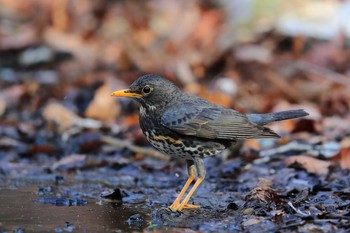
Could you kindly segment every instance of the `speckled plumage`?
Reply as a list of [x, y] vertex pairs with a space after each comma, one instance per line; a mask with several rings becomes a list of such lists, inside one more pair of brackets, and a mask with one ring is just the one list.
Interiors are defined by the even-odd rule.
[[[169, 81], [157, 75], [144, 75], [135, 81], [128, 90], [117, 91], [111, 94], [115, 96], [122, 96], [131, 97], [140, 103], [140, 126], [148, 141], [157, 149], [171, 156], [187, 159], [189, 178], [180, 194], [171, 206], [172, 209], [181, 210], [184, 208], [198, 208], [187, 203], [193, 193], [205, 176], [206, 171], [203, 164], [203, 158], [215, 155], [240, 140], [271, 137], [274, 138], [280, 137], [270, 129], [263, 126], [268, 123], [276, 121], [300, 117], [308, 115], [304, 110], [295, 110], [276, 113], [264, 114], [251, 114], [245, 115], [233, 110], [209, 102], [203, 99], [183, 93], [179, 88]], [[195, 177], [199, 178], [184, 200], [180, 204], [180, 200], [190, 184]]]
[[215, 105], [200, 98], [183, 93], [169, 81], [154, 75], [147, 75], [142, 77], [133, 83], [130, 88], [132, 90], [137, 90], [145, 85], [153, 85], [156, 95], [140, 99], [136, 99], [140, 102], [140, 125], [143, 132], [151, 144], [159, 150], [171, 156], [189, 159], [190, 160], [194, 157], [198, 157], [203, 158], [214, 155], [228, 147], [239, 139], [243, 139], [269, 137], [279, 137], [274, 132], [267, 128], [259, 126], [253, 123], [249, 122], [247, 117], [232, 109], [227, 109], [221, 106]]

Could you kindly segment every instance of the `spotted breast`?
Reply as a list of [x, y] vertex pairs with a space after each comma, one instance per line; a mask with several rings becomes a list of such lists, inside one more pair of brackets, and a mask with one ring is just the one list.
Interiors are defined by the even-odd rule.
[[202, 157], [202, 158], [215, 155], [225, 149], [231, 145], [232, 141], [230, 142], [209, 141], [207, 140], [204, 142], [195, 138], [189, 139], [192, 137], [177, 137], [174, 135], [170, 136], [166, 136], [163, 134], [158, 133], [154, 130], [150, 131], [144, 131], [145, 136], [152, 146], [161, 151], [173, 157], [178, 157], [187, 159], [191, 159], [194, 157]]

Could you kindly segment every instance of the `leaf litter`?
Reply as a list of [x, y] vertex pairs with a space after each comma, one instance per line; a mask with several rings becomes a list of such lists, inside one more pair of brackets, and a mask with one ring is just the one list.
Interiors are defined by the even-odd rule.
[[[218, 4], [210, 1], [162, 2], [158, 1], [140, 2], [87, 1], [50, 3], [41, 0], [21, 2], [0, 0], [0, 85], [0, 209], [17, 210], [0, 215], [0, 232], [19, 230], [37, 230], [37, 225], [46, 231], [95, 231], [194, 232], [222, 231], [233, 232], [291, 232], [330, 231], [349, 232], [350, 218], [350, 152], [349, 141], [350, 129], [349, 62], [350, 56], [346, 34], [328, 38], [309, 38], [308, 34], [297, 36], [282, 32], [284, 20], [276, 29], [273, 24], [264, 26], [266, 32], [252, 27], [249, 33], [238, 24], [241, 20], [230, 16], [231, 3]], [[171, 213], [165, 209], [172, 201], [187, 178], [184, 160], [172, 160], [150, 147], [139, 129], [136, 104], [126, 99], [116, 100], [108, 95], [115, 89], [123, 89], [144, 72], [162, 74], [184, 90], [213, 102], [245, 112], [259, 113], [303, 108], [311, 114], [308, 118], [276, 123], [269, 126], [282, 136], [279, 140], [268, 139], [243, 142], [219, 155], [206, 160], [207, 177], [194, 196], [193, 203], [203, 206], [199, 210]], [[41, 218], [27, 222], [28, 217], [12, 222], [21, 210], [17, 205], [29, 207], [22, 214], [45, 211]], [[82, 224], [75, 216], [85, 216], [93, 225]], [[60, 213], [55, 222], [45, 217]], [[344, 4], [346, 10], [346, 3], [335, 2], [332, 8]]]

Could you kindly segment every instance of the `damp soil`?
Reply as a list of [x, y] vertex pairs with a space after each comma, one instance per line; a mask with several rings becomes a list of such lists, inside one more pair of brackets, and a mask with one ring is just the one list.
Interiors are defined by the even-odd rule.
[[[150, 159], [145, 160], [126, 165], [121, 168], [109, 168], [91, 169], [74, 172], [65, 172], [53, 173], [44, 171], [39, 172], [35, 169], [24, 173], [18, 172], [1, 176], [0, 195], [0, 232], [87, 232], [134, 232], [151, 231], [158, 229], [166, 231], [174, 229], [233, 229], [226, 218], [230, 218], [225, 211], [227, 203], [235, 199], [234, 194], [222, 192], [210, 193], [212, 187], [210, 182], [204, 184], [199, 190], [194, 203], [203, 205], [200, 210], [186, 210], [182, 212], [171, 212], [167, 208], [174, 199], [186, 180], [186, 170], [175, 168], [176, 172], [159, 171], [158, 168], [162, 168], [169, 163]], [[156, 165], [152, 170], [150, 164]], [[219, 224], [223, 220], [227, 221]]]
[[334, 168], [328, 177], [320, 177], [307, 173], [304, 169], [284, 167], [282, 160], [283, 156], [257, 163], [251, 163], [250, 157], [231, 158], [225, 161], [221, 155], [206, 160], [205, 164], [208, 169], [207, 177], [193, 197], [191, 203], [201, 205], [201, 209], [172, 212], [167, 209], [186, 180], [185, 161], [177, 160], [168, 162], [147, 158], [120, 166], [108, 166], [70, 171], [55, 172], [31, 168], [1, 175], [0, 190], [0, 232], [158, 232], [218, 231], [231, 232], [289, 232], [328, 231], [348, 232], [350, 223], [349, 172]]
[[[20, 232], [21, 229], [26, 232], [114, 232], [118, 231], [122, 232], [133, 231], [135, 227], [128, 225], [127, 219], [137, 212], [130, 206], [117, 206], [111, 203], [103, 203], [96, 199], [90, 198], [84, 198], [84, 204], [78, 205], [73, 205], [68, 203], [64, 205], [64, 198], [61, 199], [61, 203], [57, 198], [52, 198], [53, 203], [44, 203], [37, 193], [38, 189], [31, 187], [23, 187], [14, 189], [0, 189], [0, 217], [1, 221], [0, 232]], [[75, 202], [72, 198], [70, 202]], [[142, 225], [136, 228], [139, 229]]]

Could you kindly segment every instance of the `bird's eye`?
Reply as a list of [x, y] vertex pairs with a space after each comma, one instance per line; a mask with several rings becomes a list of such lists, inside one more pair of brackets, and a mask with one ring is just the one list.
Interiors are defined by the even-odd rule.
[[143, 87], [142, 92], [145, 94], [149, 94], [151, 92], [152, 88], [149, 86], [147, 85]]

